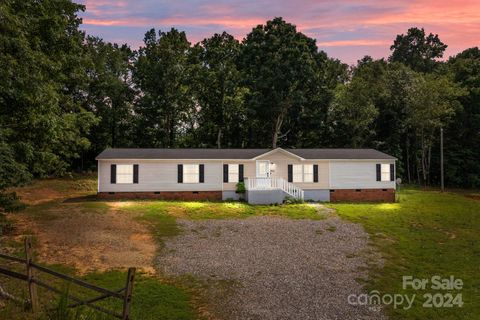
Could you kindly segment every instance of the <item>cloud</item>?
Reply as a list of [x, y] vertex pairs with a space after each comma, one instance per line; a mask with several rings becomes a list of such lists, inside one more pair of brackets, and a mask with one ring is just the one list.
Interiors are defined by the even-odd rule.
[[179, 0], [175, 1], [163, 0], [80, 0], [86, 7], [86, 12], [81, 15], [84, 22], [83, 28], [89, 33], [103, 37], [108, 41], [121, 39], [135, 47], [141, 43], [145, 31], [153, 27], [166, 31], [172, 27], [185, 31], [191, 42], [196, 42], [215, 33], [227, 31], [239, 39], [243, 38], [253, 27], [277, 16], [282, 16], [287, 21], [296, 25], [299, 30], [316, 39], [319, 47], [335, 57], [351, 63], [367, 54], [377, 57], [388, 56], [390, 45], [397, 34], [405, 33], [410, 26], [424, 27], [427, 32], [438, 33], [441, 40], [449, 45], [447, 54], [454, 54], [466, 48], [477, 45], [480, 41], [480, 0], [392, 0], [388, 1], [368, 0], [256, 0]]

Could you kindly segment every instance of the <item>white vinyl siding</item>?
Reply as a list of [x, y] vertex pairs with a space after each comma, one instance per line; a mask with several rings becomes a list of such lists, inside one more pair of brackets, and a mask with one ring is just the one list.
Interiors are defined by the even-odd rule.
[[[192, 191], [221, 191], [223, 183], [223, 166], [221, 161], [201, 161], [204, 165], [204, 183], [178, 183], [178, 163], [189, 164], [198, 164], [198, 161], [182, 161], [174, 160], [170, 161], [154, 160], [135, 160], [135, 164], [139, 164], [139, 183], [123, 184], [110, 184], [110, 168], [111, 164], [132, 164], [132, 162], [127, 160], [101, 160], [99, 163], [99, 192], [133, 192]], [[236, 190], [233, 183], [233, 190]]]
[[338, 160], [330, 162], [330, 189], [384, 189], [395, 188], [395, 182], [389, 181], [377, 181], [376, 164], [379, 161], [373, 161], [351, 160], [349, 161]]
[[308, 183], [314, 182], [313, 181], [313, 164], [303, 165], [303, 182]]
[[293, 165], [293, 182], [302, 182], [303, 180], [303, 170], [302, 165]]
[[381, 164], [381, 181], [390, 181], [390, 164]]
[[239, 180], [239, 164], [229, 164], [228, 167], [228, 182], [237, 183]]
[[199, 183], [199, 165], [197, 164], [184, 164], [183, 167], [183, 183]]
[[133, 165], [120, 164], [122, 165], [116, 165], [116, 183], [121, 184], [132, 184], [133, 182]]

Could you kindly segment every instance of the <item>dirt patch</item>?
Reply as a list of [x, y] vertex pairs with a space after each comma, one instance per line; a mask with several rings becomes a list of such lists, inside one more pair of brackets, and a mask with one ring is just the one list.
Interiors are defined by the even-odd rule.
[[135, 221], [133, 216], [113, 210], [103, 213], [86, 213], [74, 206], [68, 206], [63, 205], [62, 209], [49, 212], [49, 219], [34, 219], [26, 214], [18, 214], [14, 216], [15, 224], [17, 228], [17, 238], [25, 234], [33, 233], [36, 239], [36, 249], [40, 261], [50, 264], [62, 264], [69, 265], [77, 269], [80, 273], [99, 272], [114, 268], [121, 268], [136, 267], [146, 272], [153, 273], [153, 261], [157, 248], [146, 226]]
[[35, 205], [45, 203], [54, 200], [60, 199], [64, 197], [64, 194], [58, 191], [51, 188], [47, 188], [31, 189], [27, 188], [23, 189], [20, 188], [15, 191], [20, 197], [22, 202], [28, 205]]
[[480, 194], [466, 194], [465, 197], [475, 200], [480, 201]]

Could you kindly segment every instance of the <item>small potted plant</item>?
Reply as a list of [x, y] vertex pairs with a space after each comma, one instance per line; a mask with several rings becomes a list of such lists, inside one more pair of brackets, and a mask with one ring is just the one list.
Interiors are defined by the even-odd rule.
[[240, 200], [244, 200], [245, 198], [246, 189], [245, 186], [244, 182], [238, 182], [236, 185], [236, 192], [238, 195]]

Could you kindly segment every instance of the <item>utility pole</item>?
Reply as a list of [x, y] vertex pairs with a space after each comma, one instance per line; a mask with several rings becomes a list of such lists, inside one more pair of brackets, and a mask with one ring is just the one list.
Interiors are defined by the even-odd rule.
[[441, 128], [440, 133], [440, 154], [441, 172], [441, 191], [444, 192], [444, 163], [443, 144], [443, 128]]

